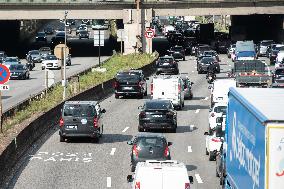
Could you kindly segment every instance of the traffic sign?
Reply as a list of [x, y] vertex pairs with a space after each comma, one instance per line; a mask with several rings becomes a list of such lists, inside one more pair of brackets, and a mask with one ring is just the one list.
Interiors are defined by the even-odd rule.
[[5, 65], [1, 64], [0, 65], [0, 84], [2, 85], [9, 81], [10, 77], [10, 71]]
[[155, 34], [155, 30], [150, 28], [149, 27], [146, 31], [145, 29], [145, 34], [144, 34], [146, 38], [150, 38], [148, 39], [154, 38]]
[[94, 46], [104, 46], [104, 42], [105, 38], [104, 35], [104, 31], [102, 30], [94, 30]]

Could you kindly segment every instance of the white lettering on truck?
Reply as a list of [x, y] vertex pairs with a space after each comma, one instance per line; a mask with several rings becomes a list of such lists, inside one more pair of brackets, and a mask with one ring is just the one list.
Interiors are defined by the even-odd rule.
[[232, 149], [230, 149], [230, 161], [232, 161], [234, 157], [239, 163], [239, 165], [238, 169], [242, 168], [243, 167], [251, 177], [253, 181], [253, 189], [257, 187], [258, 189], [259, 185], [260, 163], [260, 157], [259, 155], [258, 159], [254, 156], [253, 152], [246, 146], [242, 139], [242, 137], [241, 132], [236, 133], [236, 131], [235, 127], [239, 125], [236, 124], [237, 119], [236, 118], [236, 112], [234, 112], [234, 118], [232, 128], [232, 130], [233, 128], [231, 140], [232, 138]]

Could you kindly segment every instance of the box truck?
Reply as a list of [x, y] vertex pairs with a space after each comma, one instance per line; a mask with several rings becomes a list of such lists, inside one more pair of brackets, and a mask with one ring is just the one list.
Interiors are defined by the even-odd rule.
[[256, 88], [230, 88], [228, 106], [226, 125], [225, 143], [226, 148], [225, 153], [225, 163], [226, 167], [225, 188], [228, 189], [283, 189], [284, 185], [284, 113], [283, 109], [284, 105], [284, 90], [280, 89]]

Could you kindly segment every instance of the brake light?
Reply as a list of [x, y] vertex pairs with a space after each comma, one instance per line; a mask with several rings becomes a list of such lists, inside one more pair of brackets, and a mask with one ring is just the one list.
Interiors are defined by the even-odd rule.
[[185, 189], [190, 189], [190, 184], [189, 183], [185, 183]]
[[119, 86], [119, 82], [115, 81], [113, 84], [114, 89], [115, 88], [118, 88]]
[[140, 151], [140, 147], [138, 146], [136, 145], [138, 144], [134, 144], [133, 147], [133, 153], [137, 158], [138, 156], [138, 152]]
[[64, 126], [64, 122], [63, 118], [60, 118], [59, 124], [61, 128], [62, 127]]
[[139, 181], [135, 183], [135, 189], [140, 189], [140, 182]]
[[146, 116], [146, 114], [143, 110], [141, 113], [140, 111], [139, 117], [141, 118], [145, 118]]
[[150, 87], [151, 95], [153, 95], [153, 84], [152, 82]]
[[211, 140], [214, 142], [220, 142], [222, 141], [218, 138], [212, 138]]
[[164, 156], [166, 157], [169, 156], [169, 149], [167, 145], [164, 152]]
[[98, 118], [96, 117], [94, 117], [94, 122], [93, 122], [94, 124], [94, 128], [98, 128], [99, 127], [98, 124]]

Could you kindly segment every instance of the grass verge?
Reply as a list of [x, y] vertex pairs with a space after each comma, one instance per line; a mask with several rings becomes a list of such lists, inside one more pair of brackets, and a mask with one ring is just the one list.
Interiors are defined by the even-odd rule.
[[[156, 57], [154, 54], [150, 55], [151, 54], [132, 54], [126, 55], [116, 54], [105, 62], [101, 67], [106, 69], [107, 71], [103, 73], [95, 71], [96, 72], [90, 72], [80, 77], [79, 82], [80, 87], [79, 92], [86, 90], [102, 83], [108, 80], [113, 78], [118, 71], [130, 69], [130, 68], [137, 69], [142, 67], [152, 62]], [[38, 100], [33, 101], [23, 110], [16, 112], [14, 116], [9, 118], [3, 122], [3, 126], [4, 136], [8, 130], [21, 123], [25, 120], [30, 118], [34, 115], [43, 112], [45, 112], [62, 102], [62, 98], [63, 88], [61, 85], [56, 85], [53, 89], [49, 91], [47, 95], [43, 98]], [[67, 92], [67, 99], [77, 94], [72, 93], [71, 85], [69, 85]]]

